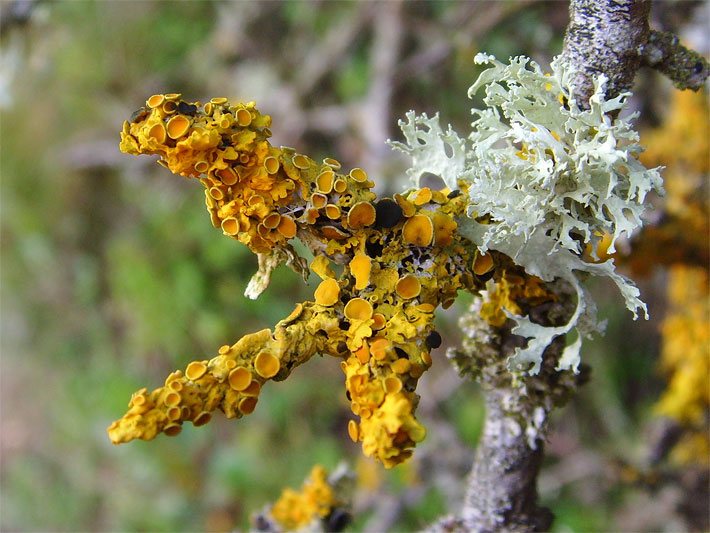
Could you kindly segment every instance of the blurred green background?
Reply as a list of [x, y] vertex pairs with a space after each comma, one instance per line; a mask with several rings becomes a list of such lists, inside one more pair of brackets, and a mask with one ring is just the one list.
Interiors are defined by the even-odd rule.
[[[466, 307], [467, 297], [439, 318], [445, 345], [434, 353], [434, 369], [421, 385], [421, 418], [430, 434], [411, 462], [388, 473], [363, 458], [347, 436], [348, 408], [338, 362], [319, 358], [298, 370], [287, 382], [267, 387], [254, 414], [235, 423], [218, 416], [204, 429], [187, 425], [180, 436], [113, 447], [104, 429], [123, 413], [133, 390], [160, 385], [167, 374], [194, 359], [211, 356], [219, 346], [275, 323], [312, 292], [292, 272], [280, 268], [267, 292], [254, 302], [242, 296], [257, 261], [245, 248], [212, 230], [198, 185], [171, 175], [151, 160], [118, 153], [120, 124], [153, 93], [179, 92], [195, 101], [217, 96], [257, 101], [260, 110], [273, 116], [274, 143], [292, 146], [314, 157], [335, 156], [347, 167], [362, 166], [378, 180], [381, 193], [402, 187], [405, 162], [384, 144], [408, 109], [436, 112], [462, 132], [470, 122], [466, 90], [478, 73], [471, 58], [481, 49], [503, 58], [524, 53], [545, 64], [561, 49], [568, 7], [560, 2], [183, 2], [107, 1], [0, 2], [0, 114], [2, 347], [0, 452], [0, 531], [224, 531], [247, 528], [250, 515], [277, 497], [284, 486], [298, 486], [316, 461], [330, 469], [345, 459], [359, 472], [356, 530], [416, 530], [448, 510], [456, 510], [484, 414], [477, 387], [459, 380], [444, 357], [445, 348], [459, 342], [456, 318]], [[632, 460], [643, 454], [650, 407], [664, 385], [657, 374], [658, 320], [663, 315], [662, 276], [641, 282], [655, 320], [633, 324], [610, 287], [600, 286], [601, 314], [611, 320], [607, 336], [587, 345], [585, 356], [594, 368], [593, 381], [556, 419], [541, 480], [542, 499], [557, 513], [556, 531], [631, 529], [644, 491], [618, 483], [613, 458]], [[696, 3], [658, 4], [654, 16], [660, 26], [678, 30], [694, 25]], [[649, 94], [636, 103], [653, 123], [658, 105]], [[670, 508], [649, 528], [676, 524]], [[660, 83], [646, 76], [644, 88]]]

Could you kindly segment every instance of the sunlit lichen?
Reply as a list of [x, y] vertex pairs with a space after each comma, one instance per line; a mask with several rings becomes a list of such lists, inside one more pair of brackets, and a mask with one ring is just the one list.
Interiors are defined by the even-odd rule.
[[[363, 169], [342, 170], [339, 162], [328, 157], [319, 163], [293, 149], [269, 144], [271, 118], [258, 112], [253, 103], [235, 104], [216, 97], [206, 104], [185, 102], [176, 94], [152, 96], [122, 131], [121, 150], [131, 154], [155, 154], [171, 172], [201, 181], [213, 226], [259, 255], [259, 270], [246, 291], [253, 298], [263, 291], [274, 268], [284, 261], [305, 276], [308, 268], [289, 243], [298, 237], [316, 256], [310, 267], [321, 279], [311, 301], [304, 302], [274, 328], [246, 336], [211, 359], [191, 362], [184, 372], [174, 372], [160, 389], [136, 392], [124, 417], [111, 425], [108, 432], [115, 443], [179, 433], [183, 423], [205, 424], [215, 409], [232, 418], [252, 413], [265, 382], [283, 380], [298, 366], [318, 353], [340, 358], [354, 419], [348, 423], [348, 435], [388, 468], [405, 461], [427, 432], [415, 416], [417, 381], [432, 364], [431, 351], [442, 343], [433, 325], [435, 309], [450, 307], [460, 289], [479, 294], [487, 287], [489, 308], [483, 312], [491, 324], [500, 325], [507, 317], [518, 321], [514, 332], [527, 339], [527, 345], [512, 356], [509, 367], [517, 372], [539, 372], [543, 352], [553, 339], [577, 327], [584, 334], [594, 326], [594, 309], [575, 271], [610, 276], [620, 287], [630, 309], [644, 308], [634, 287], [592, 251], [591, 261], [581, 258], [584, 243], [596, 244], [605, 232], [615, 237], [636, 227], [644, 195], [659, 184], [657, 174], [639, 166], [634, 134], [626, 122], [610, 119], [608, 114], [621, 108], [621, 99], [603, 101], [601, 81], [588, 114], [576, 110], [562, 76], [547, 77], [520, 58], [507, 67], [495, 62], [474, 87], [486, 86], [488, 110], [481, 111], [470, 139], [464, 142], [453, 131], [441, 132], [436, 119], [410, 117], [402, 126], [409, 145], [396, 145], [414, 157], [413, 177], [427, 171], [441, 175], [448, 187], [440, 191], [420, 186], [388, 198], [378, 198], [371, 188], [375, 185]], [[524, 315], [530, 306], [555, 298], [545, 282], [562, 278], [576, 295], [576, 307], [567, 325], [543, 327]], [[559, 369], [577, 369], [580, 336], [556, 360]], [[541, 108], [529, 105], [528, 92]], [[505, 77], [507, 92], [497, 83]], [[499, 109], [508, 117], [501, 123]]]
[[[493, 249], [506, 255], [529, 274], [547, 281], [562, 277], [574, 287], [578, 305], [567, 325], [548, 329], [508, 310], [508, 316], [519, 323], [513, 332], [528, 339], [527, 347], [519, 348], [509, 361], [512, 370], [538, 373], [544, 350], [555, 336], [578, 330], [578, 339], [597, 329], [593, 301], [580, 282], [586, 274], [609, 277], [616, 283], [633, 315], [647, 311], [634, 284], [614, 271], [613, 260], [602, 261], [597, 254], [599, 242], [606, 238], [609, 253], [613, 253], [617, 238], [630, 235], [640, 224], [646, 193], [662, 189], [659, 171], [645, 168], [638, 160], [641, 149], [629, 118], [618, 117], [628, 93], [606, 100], [604, 75], [595, 80], [595, 91], [584, 110], [577, 105], [568, 75], [559, 61], [553, 61], [550, 74], [526, 57], [514, 57], [507, 65], [486, 54], [478, 54], [475, 61], [488, 67], [468, 91], [470, 96], [483, 91], [484, 109], [472, 109], [475, 117], [469, 137], [461, 137], [450, 127], [444, 132], [437, 117], [407, 113], [407, 120], [400, 123], [406, 142], [391, 144], [413, 158], [408, 172], [416, 186], [427, 172], [440, 176], [450, 188], [466, 182], [470, 199], [466, 217], [457, 218], [458, 231], [477, 244], [481, 254]], [[560, 369], [579, 367], [579, 341], [571, 345], [560, 363]], [[582, 256], [588, 245], [589, 261]]]
[[337, 503], [336, 497], [332, 487], [328, 483], [325, 469], [321, 466], [315, 466], [312, 470], [308, 479], [304, 482], [299, 491], [287, 488], [282, 493], [280, 497], [271, 507], [270, 512], [275, 521], [286, 531], [293, 531], [303, 528], [315, 520], [321, 520], [326, 517]]
[[[293, 369], [318, 353], [341, 358], [353, 415], [348, 431], [352, 439], [362, 443], [364, 453], [391, 467], [407, 459], [426, 432], [414, 415], [418, 400], [415, 390], [419, 378], [432, 364], [430, 351], [442, 342], [432, 326], [436, 307], [452, 305], [458, 290], [480, 291], [489, 275], [477, 276], [472, 270], [476, 246], [457, 233], [456, 218], [466, 215], [468, 195], [420, 188], [392, 198], [377, 199], [366, 171], [356, 168], [346, 173], [333, 158], [318, 163], [290, 148], [275, 148], [268, 142], [270, 119], [250, 104], [233, 105], [218, 98], [203, 106], [166, 95], [149, 99], [148, 107], [123, 127], [121, 149], [131, 154], [157, 154], [170, 170], [203, 183], [213, 225], [259, 254], [260, 270], [248, 292], [257, 294], [265, 287], [270, 273], [284, 256], [300, 265], [288, 241], [297, 235], [316, 255], [311, 267], [321, 278], [311, 301], [299, 304], [293, 314], [271, 329], [245, 336], [233, 346], [226, 346], [212, 359], [190, 363], [184, 372], [173, 373], [164, 386], [151, 392], [140, 390], [129, 405], [128, 413], [108, 429], [113, 442], [125, 442], [134, 438], [151, 439], [159, 433], [177, 434], [185, 421], [204, 423], [215, 409], [237, 418], [253, 411], [264, 383], [285, 379]], [[496, 263], [516, 268], [502, 255]], [[336, 276], [333, 264], [343, 265], [342, 274]]]

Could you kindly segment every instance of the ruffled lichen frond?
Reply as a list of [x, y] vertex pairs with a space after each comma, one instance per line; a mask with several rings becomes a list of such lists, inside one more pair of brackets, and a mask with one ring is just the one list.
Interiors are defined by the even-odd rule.
[[[170, 171], [199, 180], [206, 189], [207, 205], [214, 226], [259, 254], [259, 270], [247, 292], [254, 296], [265, 288], [270, 273], [282, 259], [307, 269], [294, 253], [289, 241], [297, 236], [317, 257], [309, 267], [322, 278], [311, 301], [299, 304], [293, 314], [274, 329], [247, 336], [210, 361], [192, 362], [184, 372], [173, 374], [161, 389], [134, 394], [128, 414], [109, 429], [113, 441], [122, 442], [135, 438], [149, 439], [162, 431], [173, 435], [186, 420], [203, 423], [216, 408], [236, 418], [254, 409], [260, 388], [268, 379], [284, 380], [293, 368], [317, 353], [340, 358], [354, 418], [347, 427], [352, 440], [362, 443], [364, 453], [391, 467], [409, 458], [416, 443], [425, 437], [425, 429], [415, 418], [417, 381], [432, 362], [430, 351], [440, 345], [442, 339], [433, 326], [435, 309], [452, 305], [458, 290], [481, 291], [487, 279], [499, 277], [499, 272], [517, 269], [508, 258], [495, 252], [484, 256], [458, 230], [457, 220], [466, 214], [469, 199], [466, 189], [437, 191], [424, 187], [378, 200], [366, 172], [359, 167], [342, 173], [338, 162], [330, 158], [318, 163], [290, 148], [274, 148], [268, 141], [270, 119], [250, 104], [233, 105], [219, 98], [205, 104], [184, 102], [178, 95], [151, 96], [145, 109], [123, 127], [121, 149], [132, 154], [157, 154]], [[260, 372], [260, 361], [267, 357], [274, 374]], [[333, 263], [342, 265], [342, 274], [336, 276]]]
[[[586, 275], [605, 276], [615, 282], [633, 315], [647, 310], [632, 282], [615, 272], [613, 260], [603, 260], [598, 251], [614, 252], [616, 242], [640, 227], [645, 198], [650, 191], [661, 191], [661, 179], [657, 169], [647, 169], [637, 160], [642, 150], [630, 119], [620, 117], [628, 93], [606, 100], [604, 75], [595, 80], [594, 93], [584, 107], [577, 105], [568, 72], [559, 61], [553, 61], [549, 74], [526, 57], [515, 57], [506, 65], [485, 54], [479, 54], [475, 61], [489, 66], [470, 89], [469, 96], [483, 92], [484, 109], [472, 109], [475, 117], [469, 137], [460, 136], [449, 127], [445, 133], [437, 119], [408, 113], [406, 122], [400, 122], [406, 142], [392, 145], [413, 157], [409, 174], [416, 182], [424, 172], [438, 173], [448, 184], [466, 182], [469, 196], [468, 216], [457, 220], [460, 232], [477, 244], [482, 254], [491, 249], [504, 254], [531, 275], [546, 281], [565, 279], [576, 291], [577, 309], [567, 325], [548, 329], [519, 316], [513, 308], [504, 306], [506, 316], [519, 322], [515, 333], [528, 339], [527, 345], [517, 350], [510, 360], [510, 369], [537, 373], [541, 367], [543, 351], [554, 337], [578, 329], [578, 338], [598, 329], [593, 314], [594, 305], [581, 282]], [[560, 368], [575, 368], [579, 365], [578, 341], [568, 350]]]
[[339, 466], [329, 475], [324, 467], [316, 464], [298, 491], [287, 487], [275, 503], [254, 518], [254, 524], [257, 531], [337, 532], [343, 530], [351, 520], [350, 503], [354, 481], [354, 474], [344, 465]]

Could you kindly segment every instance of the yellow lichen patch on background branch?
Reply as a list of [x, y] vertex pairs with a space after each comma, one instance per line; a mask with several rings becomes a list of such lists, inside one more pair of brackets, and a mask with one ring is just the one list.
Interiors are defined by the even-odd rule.
[[684, 429], [680, 439], [671, 451], [671, 457], [678, 462], [687, 464], [698, 463], [706, 465], [710, 459], [710, 439], [708, 424], [710, 413], [710, 278], [708, 267], [710, 263], [710, 212], [707, 200], [710, 169], [710, 113], [705, 92], [674, 91], [662, 126], [642, 134], [641, 141], [648, 148], [640, 157], [646, 165], [666, 165], [664, 180], [667, 194], [662, 205], [662, 214], [656, 224], [648, 225], [631, 243], [631, 253], [618, 259], [634, 273], [644, 274], [659, 266], [669, 267], [667, 293], [668, 311], [662, 325], [661, 371], [667, 376], [668, 384], [656, 406], [656, 413], [674, 420]]
[[[170, 171], [202, 182], [213, 226], [250, 247], [265, 265], [279, 254], [295, 256], [287, 241], [296, 236], [316, 255], [311, 267], [321, 279], [311, 301], [297, 305], [293, 313], [270, 330], [245, 336], [233, 346], [223, 347], [214, 359], [194, 362], [168, 377], [164, 386], [149, 393], [144, 389], [134, 395], [125, 416], [108, 429], [113, 442], [120, 443], [136, 438], [151, 439], [159, 433], [177, 434], [184, 422], [205, 423], [215, 409], [237, 418], [253, 412], [264, 382], [284, 380], [294, 368], [318, 353], [340, 358], [353, 416], [347, 430], [353, 441], [362, 443], [363, 452], [391, 468], [407, 459], [427, 432], [414, 416], [419, 398], [415, 391], [419, 379], [432, 363], [430, 352], [442, 343], [433, 325], [435, 309], [452, 305], [459, 290], [479, 292], [493, 276], [507, 296], [500, 306], [519, 313], [518, 300], [549, 297], [540, 284], [496, 251], [481, 257], [474, 244], [458, 234], [456, 218], [465, 216], [468, 199], [465, 183], [459, 191], [416, 189], [378, 200], [366, 171], [357, 167], [346, 173], [335, 159], [326, 158], [320, 163], [290, 148], [277, 148], [268, 143], [270, 118], [258, 112], [253, 103], [233, 105], [221, 97], [204, 104], [184, 102], [176, 95], [155, 95], [122, 130], [121, 150], [131, 154], [157, 154]], [[343, 266], [341, 275], [335, 275], [334, 263]]]
[[[284, 489], [280, 497], [268, 510], [267, 516], [274, 521], [276, 525], [284, 531], [294, 531], [307, 529], [315, 523], [332, 518], [339, 508], [348, 507], [337, 487], [332, 485], [325, 469], [319, 465], [315, 465], [298, 491], [290, 488]], [[328, 530], [333, 529], [325, 525], [311, 530]]]

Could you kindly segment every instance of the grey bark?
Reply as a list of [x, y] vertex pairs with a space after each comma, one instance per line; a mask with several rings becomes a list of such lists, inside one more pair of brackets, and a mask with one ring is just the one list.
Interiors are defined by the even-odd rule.
[[586, 107], [585, 103], [593, 93], [593, 79], [604, 73], [608, 78], [607, 96], [611, 98], [630, 89], [637, 71], [641, 64], [641, 51], [648, 40], [650, 31], [648, 19], [651, 5], [650, 0], [571, 0], [570, 5], [570, 20], [565, 37], [562, 56], [564, 61], [573, 74], [572, 82], [578, 99], [578, 105]]
[[[555, 367], [565, 343], [564, 337], [557, 338], [546, 350], [542, 369], [537, 376], [516, 376], [507, 368], [507, 359], [522, 339], [512, 334], [509, 327], [498, 329], [489, 327], [479, 315], [478, 301], [460, 321], [466, 337], [460, 349], [450, 351], [448, 355], [463, 375], [479, 381], [484, 389], [486, 398], [486, 418], [471, 472], [463, 509], [459, 516], [444, 518], [433, 526], [430, 531], [467, 531], [484, 532], [503, 531], [520, 532], [549, 530], [553, 516], [549, 509], [539, 506], [536, 481], [543, 458], [544, 444], [550, 411], [566, 402], [585, 378], [587, 373], [558, 372]], [[565, 319], [569, 311], [563, 302], [531, 310], [531, 314], [546, 318], [551, 324]]]

